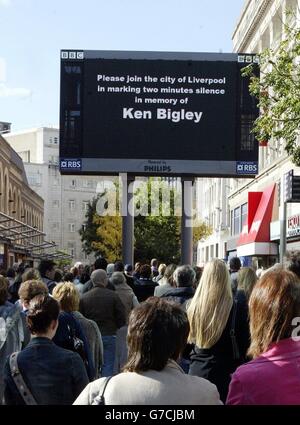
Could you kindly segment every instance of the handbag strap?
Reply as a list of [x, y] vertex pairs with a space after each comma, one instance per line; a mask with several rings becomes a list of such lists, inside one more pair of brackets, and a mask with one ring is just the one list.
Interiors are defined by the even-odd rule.
[[99, 405], [105, 405], [105, 401], [104, 394], [108, 383], [112, 377], [113, 376], [111, 376], [106, 379], [103, 390], [101, 395], [96, 396], [92, 404]]
[[11, 374], [16, 386], [26, 405], [37, 405], [37, 403], [25, 382], [22, 376], [18, 366], [17, 359], [19, 352], [16, 352], [12, 354], [11, 353], [10, 360], [9, 359]]

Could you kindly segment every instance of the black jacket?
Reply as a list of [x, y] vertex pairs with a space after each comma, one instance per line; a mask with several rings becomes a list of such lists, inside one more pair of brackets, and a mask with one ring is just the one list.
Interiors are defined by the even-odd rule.
[[233, 308], [232, 308], [225, 328], [218, 342], [212, 347], [208, 349], [201, 349], [195, 346], [190, 355], [191, 362], [190, 367], [189, 374], [205, 378], [216, 385], [220, 394], [221, 401], [225, 402], [232, 373], [236, 370], [236, 368], [247, 361], [246, 357], [246, 353], [250, 343], [250, 338], [248, 318], [248, 307], [245, 298], [239, 297], [237, 303], [236, 322], [235, 329], [236, 339], [240, 353], [240, 360], [234, 360], [232, 343], [230, 335], [230, 331], [232, 323]]
[[173, 301], [181, 305], [185, 310], [187, 301], [193, 297], [195, 292], [194, 288], [190, 287], [175, 287], [177, 288], [172, 288], [167, 291], [162, 295], [161, 294], [161, 298], [166, 298], [171, 301]]
[[153, 280], [148, 279], [144, 279], [140, 278], [141, 279], [134, 281], [135, 286], [134, 288], [134, 292], [139, 302], [143, 302], [144, 301], [151, 296], [153, 296], [155, 287], [158, 286], [158, 283], [151, 281]]

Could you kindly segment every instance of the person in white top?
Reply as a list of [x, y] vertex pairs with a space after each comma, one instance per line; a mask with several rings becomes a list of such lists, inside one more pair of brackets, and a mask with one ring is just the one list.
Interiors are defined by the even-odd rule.
[[[105, 404], [112, 405], [221, 405], [219, 394], [215, 385], [202, 378], [185, 374], [177, 362], [185, 346], [189, 332], [189, 325], [186, 313], [175, 303], [155, 297], [151, 297], [130, 312], [127, 338], [128, 348], [128, 360], [120, 374], [114, 376], [107, 382], [107, 378], [101, 378], [89, 384], [75, 400], [74, 405], [85, 405], [100, 404], [101, 395], [104, 395]], [[107, 385], [103, 394], [104, 386]]]

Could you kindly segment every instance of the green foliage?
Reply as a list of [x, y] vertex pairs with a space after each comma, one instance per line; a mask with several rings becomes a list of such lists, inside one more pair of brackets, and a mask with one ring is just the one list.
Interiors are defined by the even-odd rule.
[[[295, 165], [300, 166], [300, 147], [297, 143], [300, 125], [300, 64], [299, 60], [300, 54], [300, 30], [297, 25], [289, 26], [285, 25], [285, 39], [281, 41], [277, 49], [265, 49], [260, 56], [260, 78], [255, 75], [255, 65], [250, 65], [242, 69], [242, 75], [250, 78], [250, 93], [259, 99], [259, 105], [261, 113], [255, 122], [253, 130], [256, 137], [259, 141], [268, 140], [278, 140], [283, 139], [285, 142], [285, 149]], [[291, 17], [290, 12], [287, 17]]]
[[[134, 230], [134, 251], [135, 261], [149, 262], [154, 257], [167, 264], [180, 262], [181, 202], [181, 192], [175, 189], [170, 189], [165, 181], [159, 179], [150, 178], [136, 190], [134, 196], [135, 219]], [[83, 250], [88, 254], [93, 252], [97, 255], [102, 255], [110, 262], [114, 262], [122, 257], [122, 219], [120, 215], [118, 202], [115, 202], [117, 215], [99, 216], [96, 210], [97, 203], [104, 195], [108, 200], [117, 197], [119, 199], [118, 186], [115, 191], [106, 192], [93, 199], [89, 205], [86, 215], [85, 230], [80, 230], [81, 239], [83, 244]], [[195, 222], [193, 229], [194, 244], [200, 239], [206, 237], [211, 233], [211, 229], [201, 222]], [[141, 214], [137, 214], [140, 210]]]

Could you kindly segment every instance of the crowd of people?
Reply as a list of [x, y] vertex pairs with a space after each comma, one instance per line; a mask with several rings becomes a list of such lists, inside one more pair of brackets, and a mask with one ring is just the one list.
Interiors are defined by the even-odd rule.
[[39, 404], [176, 404], [300, 404], [300, 338], [297, 334], [300, 322], [300, 252], [295, 251], [288, 254], [283, 265], [277, 264], [268, 269], [256, 271], [250, 267], [242, 267], [239, 258], [233, 257], [228, 264], [220, 259], [212, 259], [203, 268], [186, 265], [164, 264], [155, 259], [149, 264], [124, 265], [120, 260], [109, 264], [103, 257], [97, 258], [92, 267], [77, 263], [72, 267], [60, 270], [52, 260], [42, 260], [36, 269], [22, 263], [6, 270], [0, 270], [0, 403], [10, 405]]

